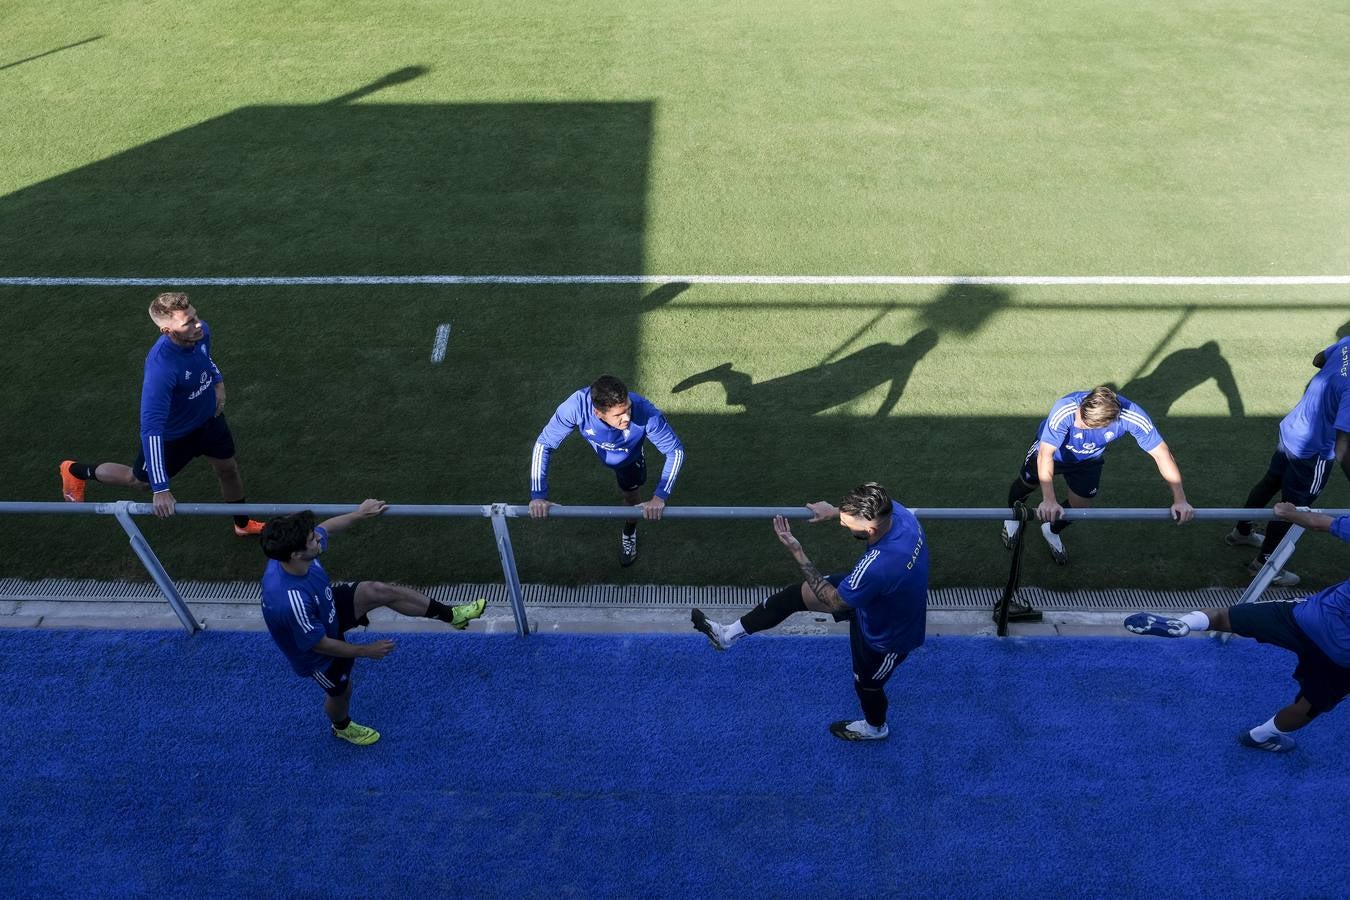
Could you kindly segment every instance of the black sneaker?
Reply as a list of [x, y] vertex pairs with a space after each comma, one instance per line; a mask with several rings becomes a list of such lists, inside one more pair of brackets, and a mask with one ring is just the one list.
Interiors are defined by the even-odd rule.
[[635, 530], [632, 534], [624, 533], [621, 537], [621, 566], [627, 568], [635, 563], [637, 556], [637, 536]]

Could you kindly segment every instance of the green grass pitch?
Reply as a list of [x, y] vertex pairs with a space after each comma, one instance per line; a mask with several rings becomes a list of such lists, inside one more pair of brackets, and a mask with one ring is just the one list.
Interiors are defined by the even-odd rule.
[[[0, 185], [0, 277], [378, 274], [708, 274], [1345, 275], [1350, 265], [1350, 13], [1261, 3], [601, 3], [74, 3], [51, 6], [22, 0], [0, 6], [0, 109], [6, 110]], [[771, 506], [836, 497], [859, 480], [880, 479], [908, 506], [998, 506], [1048, 405], [1063, 392], [1111, 381], [1152, 413], [1176, 454], [1195, 506], [1238, 506], [1273, 450], [1276, 425], [1311, 376], [1310, 358], [1350, 321], [1347, 287], [497, 286], [217, 286], [190, 291], [214, 333], [249, 498], [261, 502], [526, 502], [531, 442], [557, 402], [606, 370], [665, 408], [689, 451], [674, 503]], [[136, 447], [141, 359], [155, 335], [145, 312], [153, 287], [0, 287], [0, 420], [7, 431], [5, 499], [57, 499], [60, 459], [129, 461]], [[548, 582], [779, 583], [795, 572], [765, 523], [668, 522], [644, 528], [639, 565], [620, 571], [614, 522], [555, 521], [512, 525], [523, 579]], [[1033, 539], [1024, 580], [1048, 587], [1241, 585], [1245, 554], [1222, 547], [1223, 525], [1078, 524], [1066, 536], [1073, 563], [1058, 569]], [[435, 583], [500, 578], [486, 522], [399, 519], [369, 525], [331, 551], [336, 574]], [[112, 522], [61, 517], [0, 517], [0, 576], [144, 577]], [[255, 578], [262, 557], [218, 520], [141, 522], [174, 577]], [[1006, 566], [995, 523], [930, 523], [935, 585], [994, 584]], [[1164, 506], [1167, 494], [1149, 459], [1124, 442], [1110, 452], [1101, 505]], [[554, 500], [611, 503], [614, 483], [574, 436], [554, 458]], [[1325, 541], [1301, 548], [1293, 566], [1313, 586], [1343, 578], [1350, 553]], [[822, 568], [846, 566], [857, 549], [837, 528], [800, 532]], [[198, 462], [174, 481], [179, 500], [217, 500], [211, 472]], [[1334, 474], [1322, 504], [1350, 507], [1350, 485]], [[675, 390], [684, 380], [729, 363], [735, 375]], [[453, 324], [445, 362], [429, 358], [441, 322]], [[94, 485], [91, 500], [122, 496]]]

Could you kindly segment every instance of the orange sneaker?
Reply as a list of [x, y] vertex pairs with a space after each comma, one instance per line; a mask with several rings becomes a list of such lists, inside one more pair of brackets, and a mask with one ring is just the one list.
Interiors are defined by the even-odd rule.
[[234, 533], [240, 537], [247, 537], [259, 535], [263, 531], [264, 523], [259, 521], [250, 519], [245, 526], [234, 525]]
[[85, 502], [85, 481], [74, 476], [70, 470], [75, 460], [66, 460], [61, 463], [59, 468], [62, 484], [62, 492], [64, 500], [68, 502]]

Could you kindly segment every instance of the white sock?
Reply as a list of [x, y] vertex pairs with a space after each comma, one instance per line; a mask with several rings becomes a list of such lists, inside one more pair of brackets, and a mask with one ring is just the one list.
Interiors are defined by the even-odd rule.
[[1198, 611], [1193, 611], [1179, 617], [1182, 622], [1186, 623], [1192, 632], [1200, 632], [1208, 630], [1210, 626], [1210, 619], [1204, 612]]
[[1274, 716], [1269, 721], [1261, 725], [1255, 727], [1249, 732], [1252, 739], [1258, 742], [1263, 742], [1284, 733], [1276, 727]]
[[878, 727], [874, 727], [864, 719], [860, 719], [850, 723], [847, 727], [847, 729], [856, 733], [874, 736], [879, 735], [887, 731], [887, 726], [884, 724]]
[[739, 619], [729, 625], [724, 627], [722, 636], [724, 644], [729, 646], [730, 644], [747, 635], [747, 634]]

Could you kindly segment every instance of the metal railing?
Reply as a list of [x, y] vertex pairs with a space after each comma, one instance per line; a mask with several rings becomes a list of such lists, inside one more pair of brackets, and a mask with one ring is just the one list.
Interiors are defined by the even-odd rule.
[[[187, 631], [194, 634], [204, 626], [193, 614], [132, 517], [155, 514], [152, 504], [125, 500], [102, 503], [0, 501], [0, 514], [98, 515], [113, 517], [128, 537], [132, 549]], [[517, 632], [521, 636], [529, 635], [529, 624], [508, 525], [509, 518], [530, 518], [529, 505], [513, 505], [504, 502], [478, 505], [388, 505], [383, 516], [486, 518], [490, 520]], [[178, 503], [175, 515], [197, 516], [242, 515], [269, 517], [308, 510], [322, 518], [353, 512], [358, 504], [274, 504]], [[801, 505], [784, 507], [724, 507], [666, 506], [662, 518], [682, 519], [760, 519], [782, 516], [792, 519], [809, 519], [812, 513]], [[1238, 601], [1247, 603], [1261, 595], [1291, 556], [1304, 529], [1294, 524]], [[1069, 509], [1063, 510], [1066, 521], [1107, 520], [1171, 521], [1170, 510], [1162, 508]], [[909, 508], [921, 520], [995, 520], [1016, 519], [1018, 514], [1006, 507], [982, 508]], [[634, 518], [635, 508], [622, 506], [554, 506], [550, 508], [549, 518]], [[1266, 521], [1275, 518], [1271, 509], [1212, 508], [1195, 510], [1195, 520]], [[1350, 515], [1350, 510], [1315, 510], [1333, 516]]]

